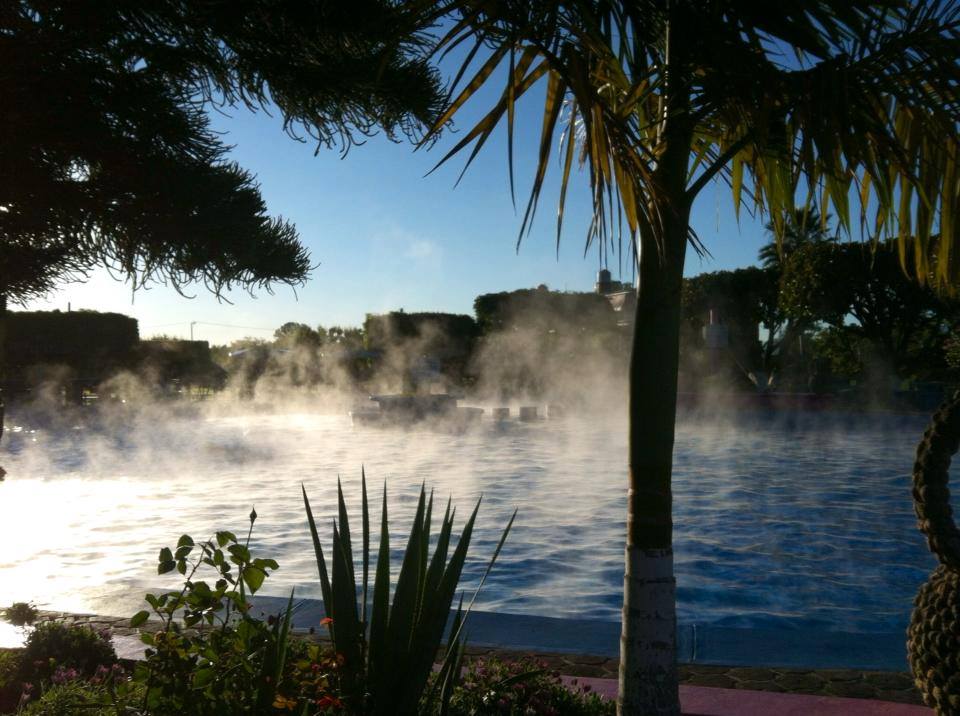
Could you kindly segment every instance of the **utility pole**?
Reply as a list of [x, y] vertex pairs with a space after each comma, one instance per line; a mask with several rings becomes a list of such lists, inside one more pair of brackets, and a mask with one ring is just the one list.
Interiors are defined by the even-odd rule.
[[190, 324], [190, 340], [193, 341], [194, 339], [194, 326], [196, 325], [197, 321], [191, 321]]

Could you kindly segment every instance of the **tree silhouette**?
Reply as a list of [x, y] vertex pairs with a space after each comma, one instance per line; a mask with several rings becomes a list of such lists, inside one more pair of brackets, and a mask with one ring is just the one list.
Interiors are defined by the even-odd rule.
[[580, 2], [450, 0], [444, 7], [450, 17], [440, 50], [461, 47], [466, 56], [438, 129], [486, 85], [503, 83], [490, 108], [440, 161], [470, 148], [468, 163], [505, 119], [511, 190], [516, 105], [532, 87], [545, 85], [540, 141], [533, 184], [521, 226], [521, 237], [533, 220], [554, 146], [558, 147], [561, 168], [557, 235], [559, 239], [573, 159], [587, 168], [594, 209], [587, 240], [616, 241], [622, 227], [638, 258], [638, 295], [630, 371], [628, 524], [618, 709], [625, 714], [676, 714], [679, 710], [675, 649], [676, 626], [672, 539], [672, 457], [676, 411], [681, 284], [687, 243], [700, 244], [688, 225], [691, 207], [703, 188], [718, 178], [728, 182], [735, 207], [768, 214], [779, 238], [799, 196], [824, 215], [831, 208], [843, 228], [850, 228], [850, 194], [860, 194], [862, 223], [872, 223], [872, 236], [896, 234], [904, 261], [922, 279], [950, 286], [960, 277], [960, 262], [953, 260], [960, 195], [958, 160], [960, 6], [936, 1], [788, 0], [774, 4], [695, 0], [603, 0]]
[[211, 107], [278, 108], [292, 138], [347, 150], [358, 140], [381, 128], [392, 138], [402, 134], [415, 138], [435, 120], [440, 100], [438, 76], [425, 59], [422, 11], [383, 0], [330, 3], [317, 0], [247, 0], [216, 2], [93, 0], [79, 1], [13, 0], [0, 5], [0, 246], [0, 360], [3, 354], [4, 317], [8, 300], [21, 303], [44, 294], [61, 282], [85, 277], [94, 266], [104, 266], [136, 288], [159, 281], [179, 290], [197, 281], [219, 296], [233, 286], [269, 290], [274, 283], [299, 285], [309, 276], [310, 260], [291, 222], [269, 216], [253, 176], [225, 158], [227, 148], [210, 128], [206, 111]]
[[6, 3], [0, 13], [0, 182], [0, 297], [22, 302], [50, 290], [59, 281], [83, 276], [95, 265], [105, 265], [138, 287], [149, 281], [164, 281], [177, 289], [197, 280], [218, 294], [232, 286], [269, 289], [273, 283], [300, 284], [309, 275], [310, 261], [291, 222], [269, 217], [252, 175], [225, 159], [226, 147], [209, 126], [206, 110], [211, 106], [278, 107], [291, 136], [345, 149], [380, 126], [390, 135], [419, 136], [420, 127], [436, 118], [438, 79], [422, 57], [423, 39], [416, 31], [418, 16], [385, 0], [363, 0], [350, 6], [305, 0], [186, 3], [173, 0], [139, 3], [105, 0], [66, 3], [36, 0]]
[[764, 227], [772, 239], [758, 251], [758, 259], [763, 267], [780, 271], [784, 262], [798, 249], [807, 245], [824, 243], [836, 240], [836, 235], [830, 235], [827, 228], [830, 222], [830, 215], [822, 218], [816, 209], [807, 210], [802, 207], [786, 213], [781, 223], [781, 232], [778, 236], [777, 226], [771, 221]]

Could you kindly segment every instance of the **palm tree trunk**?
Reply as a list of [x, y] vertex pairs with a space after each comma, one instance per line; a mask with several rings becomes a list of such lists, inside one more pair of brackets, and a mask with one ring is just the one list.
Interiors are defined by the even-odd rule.
[[685, 215], [674, 219], [663, 262], [655, 246], [641, 244], [640, 273], [630, 369], [629, 434], [629, 485], [618, 709], [618, 714], [679, 714], [676, 656], [676, 588], [673, 567], [672, 536], [672, 461], [676, 412], [681, 288], [687, 223]]
[[[682, 284], [691, 199], [687, 195], [688, 165], [693, 134], [689, 118], [689, 94], [685, 85], [682, 39], [674, 38], [668, 28], [666, 54], [667, 71], [658, 159], [653, 178], [661, 193], [656, 213], [662, 223], [659, 243], [649, 230], [640, 231], [639, 280], [629, 375], [629, 483], [618, 703], [619, 716], [672, 716], [680, 713], [676, 649], [676, 596], [672, 544], [672, 467], [676, 412]], [[680, 16], [671, 17], [672, 26], [683, 27]]]

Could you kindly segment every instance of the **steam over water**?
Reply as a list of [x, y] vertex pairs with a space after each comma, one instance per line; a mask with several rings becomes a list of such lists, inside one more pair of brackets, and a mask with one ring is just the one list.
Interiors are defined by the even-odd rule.
[[[199, 540], [222, 528], [245, 534], [251, 504], [259, 515], [253, 539], [258, 555], [277, 558], [281, 567], [266, 583], [265, 593], [320, 597], [300, 493], [301, 482], [307, 486], [326, 544], [335, 510], [336, 478], [341, 475], [356, 533], [359, 528], [360, 466], [365, 464], [375, 520], [386, 479], [396, 570], [422, 480], [442, 504], [452, 495], [460, 526], [477, 498], [484, 494], [464, 585], [475, 585], [514, 507], [520, 511], [504, 551], [477, 602], [480, 610], [618, 621], [621, 600], [626, 481], [626, 436], [623, 421], [595, 416], [496, 427], [488, 419], [466, 434], [352, 428], [346, 416], [302, 413], [164, 417], [141, 411], [102, 426], [23, 427], [5, 436], [0, 456], [9, 478], [0, 485], [0, 606], [19, 599], [61, 609], [132, 614], [146, 588], [175, 587], [176, 579], [156, 576], [156, 552], [187, 532]], [[935, 565], [916, 529], [910, 499], [910, 468], [924, 418], [851, 417], [845, 423], [818, 415], [790, 420], [759, 414], [734, 426], [728, 418], [680, 420], [675, 454], [675, 541], [681, 621], [759, 628], [778, 627], [891, 632], [906, 624], [913, 594]]]

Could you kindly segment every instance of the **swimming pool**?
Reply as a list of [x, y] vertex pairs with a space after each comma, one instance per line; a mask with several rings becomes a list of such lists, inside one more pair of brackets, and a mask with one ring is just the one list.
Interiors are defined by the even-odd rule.
[[[282, 567], [268, 581], [264, 592], [280, 596], [295, 586], [300, 597], [320, 596], [299, 490], [305, 483], [321, 525], [330, 524], [335, 512], [336, 476], [340, 474], [349, 504], [358, 511], [360, 466], [365, 465], [375, 505], [386, 480], [395, 553], [401, 549], [422, 480], [444, 501], [451, 494], [461, 516], [484, 495], [463, 586], [475, 584], [514, 506], [520, 512], [502, 556], [476, 603], [481, 611], [617, 622], [621, 602], [626, 466], [625, 424], [620, 420], [590, 416], [498, 426], [488, 422], [462, 435], [352, 428], [346, 416], [303, 413], [246, 413], [235, 407], [218, 412], [172, 416], [153, 410], [120, 414], [98, 426], [21, 424], [5, 437], [0, 461], [9, 473], [0, 495], [0, 604], [23, 599], [63, 610], [127, 613], [145, 588], [172, 584], [155, 575], [156, 551], [185, 532], [199, 539], [218, 529], [243, 530], [252, 504], [260, 515], [253, 538], [263, 556], [274, 556]], [[781, 415], [771, 414], [682, 418], [675, 447], [675, 547], [680, 622], [714, 628], [903, 634], [915, 592], [935, 564], [915, 526], [910, 497], [910, 471], [915, 445], [927, 420], [923, 416]]]

